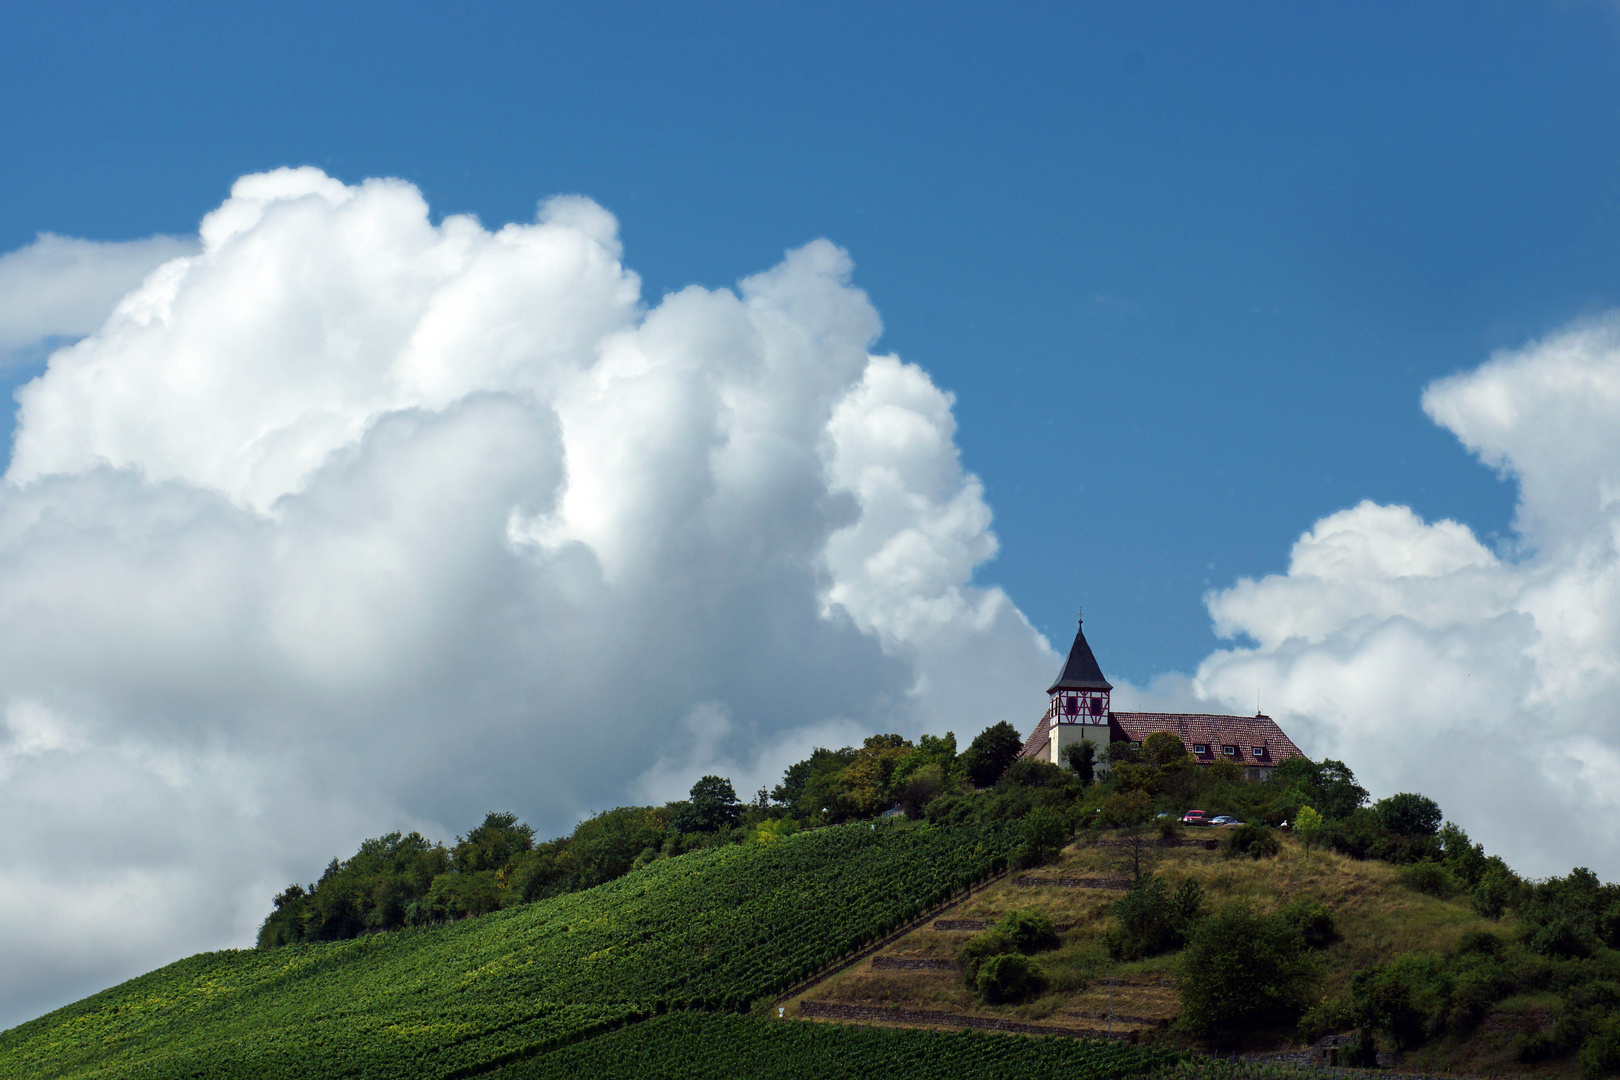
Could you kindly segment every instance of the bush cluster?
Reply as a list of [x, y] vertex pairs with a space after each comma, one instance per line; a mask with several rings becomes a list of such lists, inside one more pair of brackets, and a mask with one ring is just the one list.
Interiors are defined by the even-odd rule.
[[1038, 912], [1016, 910], [1007, 913], [992, 927], [968, 940], [959, 955], [965, 985], [987, 1003], [995, 1004], [1019, 1002], [1037, 996], [1046, 989], [1047, 981], [1040, 969], [1029, 957], [1059, 947], [1061, 940], [1050, 918]]

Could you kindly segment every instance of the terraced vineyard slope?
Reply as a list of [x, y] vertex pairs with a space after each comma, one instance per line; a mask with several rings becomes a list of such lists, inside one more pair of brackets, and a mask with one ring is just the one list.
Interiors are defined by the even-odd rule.
[[192, 957], [0, 1034], [0, 1077], [164, 1078], [183, 1077], [471, 1077], [630, 1021], [673, 1009], [736, 1010], [792, 984], [1004, 866], [1009, 841], [999, 829], [864, 824], [822, 829], [766, 844], [729, 847], [665, 860], [600, 887], [451, 925], [271, 951], [228, 951]]

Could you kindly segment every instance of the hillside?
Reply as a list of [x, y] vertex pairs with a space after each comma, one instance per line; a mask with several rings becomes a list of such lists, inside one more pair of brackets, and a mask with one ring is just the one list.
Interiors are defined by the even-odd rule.
[[676, 1009], [737, 1010], [816, 971], [858, 945], [881, 935], [1003, 865], [1007, 842], [995, 828], [946, 829], [904, 823], [829, 827], [773, 843], [731, 847], [664, 860], [600, 887], [445, 926], [372, 935], [339, 942], [203, 954], [174, 964], [0, 1034], [0, 1077], [420, 1077], [468, 1075], [649, 1015]]
[[[700, 779], [690, 800], [663, 808], [620, 808], [583, 822], [572, 836], [539, 845], [511, 815], [493, 814], [452, 848], [395, 834], [367, 842], [312, 883], [278, 895], [255, 949], [197, 955], [0, 1034], [0, 1078], [326, 1077], [779, 1076], [1064, 1077], [1094, 1080], [1159, 1071], [1198, 1052], [1298, 1053], [1322, 1036], [1336, 1036], [1335, 1063], [1365, 1066], [1399, 1055], [1407, 1068], [1477, 1074], [1540, 1073], [1596, 1080], [1620, 1072], [1620, 892], [1585, 870], [1535, 883], [1521, 880], [1419, 794], [1401, 793], [1372, 803], [1341, 762], [1290, 761], [1265, 783], [1244, 783], [1233, 768], [1192, 766], [1177, 745], [1110, 746], [1108, 775], [992, 755], [1018, 753], [1016, 734], [989, 729], [961, 756], [950, 736], [915, 749], [892, 735], [794, 764], [771, 803], [742, 807], [722, 777]], [[1175, 825], [1188, 803], [1248, 818], [1232, 830]], [[1295, 832], [1267, 827], [1287, 816], [1316, 843], [1308, 852]], [[874, 814], [910, 798], [914, 820]]]
[[[1179, 956], [1175, 951], [1131, 962], [1111, 959], [1105, 938], [1116, 922], [1109, 912], [1129, 881], [1116, 833], [1081, 838], [1049, 866], [1009, 874], [862, 960], [795, 996], [788, 1004], [790, 1015], [946, 1029], [963, 1021], [919, 1018], [923, 1013], [1012, 1022], [1035, 1029], [1096, 1034], [1134, 1032], [1144, 1039], [1177, 1044], [1186, 1040], [1164, 1027], [1181, 1014]], [[1228, 858], [1213, 847], [1220, 831], [1188, 829], [1175, 847], [1152, 847], [1148, 866], [1173, 887], [1190, 878], [1202, 886], [1210, 910], [1246, 903], [1259, 913], [1274, 912], [1305, 896], [1322, 902], [1332, 914], [1339, 938], [1316, 952], [1321, 972], [1319, 999], [1350, 994], [1355, 974], [1416, 954], [1448, 955], [1470, 931], [1511, 936], [1513, 921], [1492, 922], [1478, 915], [1467, 901], [1442, 899], [1403, 885], [1397, 867], [1315, 849], [1307, 857], [1296, 840], [1285, 837], [1279, 855], [1265, 859]], [[1012, 910], [1042, 911], [1063, 931], [1061, 947], [1036, 957], [1052, 988], [1029, 1003], [989, 1006], [963, 985], [956, 959], [970, 937]], [[1528, 998], [1497, 1003], [1494, 1020], [1471, 1039], [1450, 1041], [1407, 1055], [1410, 1062], [1482, 1073], [1514, 1070], [1514, 1035], [1545, 1020], [1546, 1002]], [[1268, 1050], [1302, 1048], [1285, 1032]]]

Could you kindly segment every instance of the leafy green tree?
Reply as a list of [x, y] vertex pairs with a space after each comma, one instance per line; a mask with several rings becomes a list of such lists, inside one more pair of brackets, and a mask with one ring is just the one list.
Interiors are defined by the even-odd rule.
[[1321, 832], [1323, 821], [1322, 815], [1310, 805], [1300, 806], [1295, 816], [1293, 828], [1302, 841], [1307, 857], [1313, 843]]
[[1184, 744], [1178, 736], [1169, 732], [1153, 732], [1144, 740], [1140, 754], [1141, 761], [1164, 767], [1171, 766], [1189, 761], [1190, 757]]
[[896, 734], [869, 736], [851, 762], [838, 774], [843, 802], [859, 816], [870, 816], [887, 809], [893, 800], [893, 778], [901, 764], [915, 754], [916, 750], [909, 741]]
[[1111, 911], [1117, 923], [1105, 938], [1110, 955], [1119, 960], [1136, 960], [1180, 948], [1185, 942], [1194, 924], [1203, 916], [1204, 894], [1198, 882], [1191, 878], [1184, 880], [1173, 894], [1159, 875], [1151, 874], [1137, 878], [1123, 897], [1114, 903]]
[[1141, 755], [1140, 748], [1128, 741], [1111, 741], [1109, 745], [1103, 752], [1103, 759], [1111, 765], [1134, 763], [1140, 760]]
[[1294, 791], [1296, 801], [1314, 806], [1329, 821], [1348, 817], [1368, 801], [1368, 792], [1357, 783], [1351, 769], [1342, 762], [1330, 759], [1317, 762], [1302, 757], [1285, 760], [1275, 770], [1271, 783]]
[[1066, 748], [1065, 753], [1067, 764], [1075, 772], [1083, 786], [1090, 786], [1095, 780], [1095, 772], [1096, 746], [1090, 739], [1082, 739]]
[[1050, 807], [1037, 807], [1024, 818], [1021, 842], [1014, 856], [1015, 862], [1022, 867], [1038, 866], [1050, 861], [1057, 856], [1068, 842], [1072, 834], [1069, 819], [1062, 813]]
[[1512, 893], [1512, 883], [1508, 876], [1492, 870], [1483, 875], [1470, 894], [1470, 899], [1475, 911], [1483, 917], [1494, 920], [1499, 919], [1503, 916]]
[[945, 769], [938, 763], [930, 763], [910, 773], [899, 787], [898, 802], [910, 818], [921, 817], [925, 807], [940, 795], [945, 785]]
[[817, 746], [808, 758], [794, 764], [785, 771], [783, 782], [773, 789], [772, 798], [776, 803], [789, 807], [796, 816], [826, 821], [840, 821], [850, 812], [843, 802], [838, 776], [855, 758], [858, 752], [849, 746], [835, 751]]
[[1374, 803], [1373, 811], [1380, 824], [1392, 833], [1403, 836], [1433, 836], [1437, 834], [1443, 817], [1440, 807], [1431, 799], [1416, 793], [1399, 793]]
[[567, 847], [564, 869], [572, 875], [572, 888], [589, 888], [617, 878], [628, 872], [641, 852], [648, 846], [659, 847], [663, 842], [666, 831], [665, 816], [647, 807], [621, 807], [595, 815], [576, 827]]
[[693, 785], [686, 805], [672, 815], [671, 827], [681, 833], [712, 832], [733, 826], [742, 815], [743, 807], [729, 779], [706, 774]]
[[1280, 915], [1258, 915], [1242, 904], [1201, 919], [1195, 926], [1182, 957], [1182, 996], [1185, 1024], [1193, 1034], [1219, 1044], [1234, 1042], [1257, 1030], [1292, 1024], [1312, 999], [1320, 976], [1308, 955], [1300, 931]]
[[1023, 737], [1009, 722], [1003, 721], [987, 728], [976, 736], [963, 756], [967, 776], [974, 785], [981, 788], [993, 785], [1012, 762], [1022, 753]]
[[1446, 821], [1437, 833], [1446, 867], [1465, 887], [1471, 888], [1475, 887], [1491, 866], [1482, 845], [1471, 842], [1465, 831], [1454, 822]]
[[452, 868], [459, 872], [471, 872], [483, 870], [499, 870], [519, 855], [532, 849], [534, 844], [534, 829], [518, 821], [516, 815], [511, 813], [489, 812], [481, 824], [463, 837], [458, 837], [452, 852]]

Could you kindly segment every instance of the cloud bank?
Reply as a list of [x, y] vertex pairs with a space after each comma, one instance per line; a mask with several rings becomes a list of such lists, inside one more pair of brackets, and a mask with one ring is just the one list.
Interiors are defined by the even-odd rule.
[[462, 215], [435, 224], [415, 187], [387, 179], [348, 186], [309, 168], [243, 177], [179, 255], [149, 269], [88, 337], [51, 355], [46, 373], [24, 388], [0, 509], [0, 819], [0, 949], [8, 958], [0, 1025], [196, 949], [247, 944], [273, 893], [369, 835], [414, 826], [444, 837], [490, 808], [510, 808], [551, 832], [598, 808], [682, 793], [700, 771], [723, 766], [742, 786], [773, 781], [816, 740], [840, 743], [874, 730], [973, 732], [1001, 718], [1027, 727], [1056, 658], [1001, 591], [972, 585], [973, 570], [997, 551], [980, 485], [958, 462], [951, 399], [918, 367], [869, 351], [881, 327], [842, 250], [817, 240], [733, 289], [688, 288], [648, 305], [623, 261], [614, 217], [585, 198], [550, 199], [533, 222], [490, 230]]
[[1610, 880], [1620, 876], [1611, 823], [1620, 798], [1620, 318], [1577, 326], [1429, 386], [1422, 401], [1426, 412], [1484, 461], [1520, 485], [1514, 544], [1494, 552], [1456, 521], [1424, 522], [1408, 508], [1364, 503], [1322, 519], [1294, 545], [1288, 571], [1210, 594], [1207, 602], [1218, 632], [1251, 643], [1215, 653], [1203, 662], [1191, 684], [1198, 694], [1241, 706], [1260, 698], [1314, 755], [1342, 757], [1378, 793], [1420, 789], [1523, 873], [1545, 875], [1588, 864]]
[[117, 301], [159, 265], [197, 249], [194, 240], [161, 236], [126, 242], [96, 242], [44, 233], [28, 246], [0, 256], [0, 362], [9, 361], [18, 350], [46, 339], [83, 337], [100, 327]]

